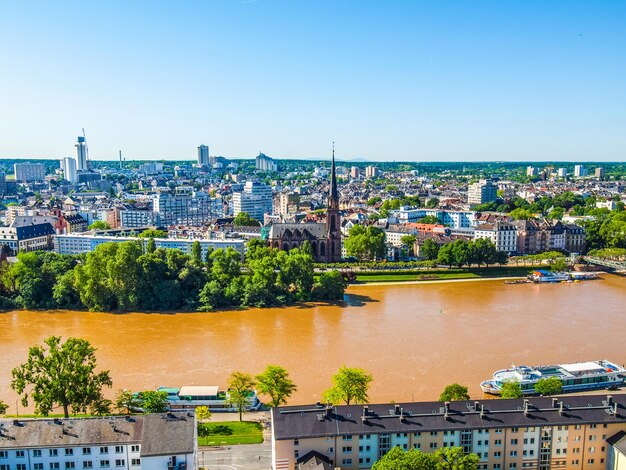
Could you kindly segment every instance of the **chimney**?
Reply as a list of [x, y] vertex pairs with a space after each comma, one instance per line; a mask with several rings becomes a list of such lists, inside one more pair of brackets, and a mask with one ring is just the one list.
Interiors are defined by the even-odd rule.
[[606, 399], [608, 406], [611, 406], [613, 403], [613, 399], [612, 395], [607, 395]]
[[394, 410], [396, 415], [400, 414], [400, 406], [399, 404], [395, 404], [394, 406]]
[[400, 422], [403, 422], [404, 421], [404, 417], [403, 408], [400, 409], [399, 418]]
[[558, 406], [558, 399], [553, 397], [552, 400], [552, 406], [553, 408], [557, 408]]
[[363, 408], [363, 416], [368, 416], [369, 408], [368, 410], [368, 405], [364, 405]]
[[485, 416], [484, 406], [485, 405], [481, 404], [480, 409], [480, 418], [484, 418]]
[[527, 416], [529, 413], [529, 401], [526, 399], [524, 399], [524, 414]]
[[480, 409], [480, 402], [476, 401], [474, 403], [474, 409], [475, 411], [479, 411]]
[[559, 414], [562, 415], [564, 411], [564, 405], [562, 401], [560, 401], [559, 404]]

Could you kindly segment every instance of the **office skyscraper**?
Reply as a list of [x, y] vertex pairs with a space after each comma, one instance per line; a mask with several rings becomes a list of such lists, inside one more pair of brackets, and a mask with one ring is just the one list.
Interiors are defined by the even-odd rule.
[[75, 145], [77, 152], [77, 159], [76, 157], [77, 165], [77, 171], [85, 171], [89, 169], [88, 167], [87, 152], [87, 147], [86, 140], [84, 136], [79, 136]]
[[198, 165], [202, 166], [204, 165], [208, 166], [209, 164], [209, 147], [206, 145], [200, 145], [198, 148]]

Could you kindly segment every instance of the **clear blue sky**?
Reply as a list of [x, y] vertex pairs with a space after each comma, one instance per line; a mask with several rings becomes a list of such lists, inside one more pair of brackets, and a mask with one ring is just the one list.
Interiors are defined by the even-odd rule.
[[128, 158], [194, 159], [198, 144], [208, 144], [212, 154], [234, 157], [253, 157], [260, 151], [279, 158], [328, 156], [334, 139], [339, 157], [378, 160], [450, 161], [473, 160], [624, 160], [626, 156], [626, 1], [379, 1], [214, 0], [198, 1], [1, 1], [0, 8], [0, 157], [60, 157], [74, 154], [73, 141], [85, 126], [92, 159], [114, 159], [121, 148]]

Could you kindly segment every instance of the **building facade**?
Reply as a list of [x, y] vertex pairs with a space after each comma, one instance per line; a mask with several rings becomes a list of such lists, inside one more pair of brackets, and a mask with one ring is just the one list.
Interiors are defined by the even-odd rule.
[[263, 171], [274, 172], [278, 171], [278, 167], [276, 162], [273, 159], [262, 153], [260, 153], [256, 158], [255, 164], [256, 170]]
[[25, 162], [23, 163], [15, 163], [14, 168], [15, 180], [19, 182], [30, 182], [43, 181], [45, 178], [45, 165], [40, 163], [35, 163]]
[[475, 228], [474, 239], [484, 238], [490, 240], [495, 246], [497, 251], [502, 251], [509, 254], [516, 253], [518, 249], [517, 236], [517, 228], [514, 224], [507, 222], [497, 222], [493, 223], [480, 224]]
[[497, 195], [497, 188], [490, 179], [480, 179], [478, 182], [468, 185], [468, 204], [473, 205], [478, 205], [496, 201]]
[[159, 193], [154, 197], [153, 204], [153, 209], [156, 215], [156, 224], [165, 226], [178, 225], [184, 225], [198, 227], [207, 224], [210, 220], [223, 216], [223, 208], [221, 198], [211, 198], [208, 194], [200, 192], [195, 192], [190, 194], [179, 194]]
[[210, 165], [209, 156], [209, 147], [206, 145], [201, 145], [197, 148], [198, 152], [198, 165], [201, 166], [208, 166]]
[[84, 136], [78, 136], [77, 141], [75, 145], [77, 153], [76, 161], [77, 165], [77, 171], [85, 171], [89, 170], [88, 161], [88, 152], [86, 140]]
[[242, 191], [233, 193], [232, 198], [232, 212], [235, 217], [242, 212], [246, 212], [253, 218], [259, 221], [264, 221], [264, 214], [273, 214], [273, 196], [271, 187], [263, 183], [252, 181], [247, 181]]
[[78, 180], [76, 162], [75, 158], [69, 157], [65, 157], [60, 160], [60, 165], [64, 175], [64, 179], [73, 184], [77, 184]]
[[[74, 254], [87, 253], [94, 250], [98, 245], [111, 242], [116, 243], [131, 241], [138, 241], [144, 244], [147, 244], [148, 239], [129, 236], [113, 236], [86, 234], [63, 234], [54, 237], [54, 251], [60, 254]], [[239, 252], [243, 256], [245, 247], [245, 243], [243, 239], [230, 239], [224, 240], [202, 239], [172, 238], [154, 238], [156, 248], [163, 248], [178, 249], [187, 254], [191, 254], [191, 250], [192, 246], [195, 241], [199, 242], [202, 250], [203, 258], [208, 250], [225, 249], [232, 248]]]
[[0, 470], [85, 470], [114, 468], [118, 470], [192, 470], [197, 468], [197, 437], [195, 412], [171, 412], [128, 417], [77, 418], [67, 419], [0, 419]]
[[428, 453], [447, 447], [460, 447], [467, 453], [476, 453], [480, 460], [478, 468], [482, 470], [560, 469], [573, 470], [604, 470], [612, 453], [612, 441], [626, 430], [626, 395], [594, 395], [569, 397], [445, 402], [425, 402], [396, 404], [333, 406], [319, 405], [273, 408], [271, 413], [272, 425], [272, 468], [276, 470], [296, 470], [301, 458], [314, 452], [324, 457], [331, 466], [344, 470], [368, 469], [392, 448], [398, 446], [404, 450], [415, 449]]

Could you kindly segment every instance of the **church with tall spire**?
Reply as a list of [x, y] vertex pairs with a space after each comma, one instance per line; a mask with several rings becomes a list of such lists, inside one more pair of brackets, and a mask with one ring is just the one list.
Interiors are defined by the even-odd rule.
[[269, 246], [287, 251], [294, 248], [299, 248], [305, 241], [310, 244], [313, 257], [316, 262], [339, 262], [341, 258], [342, 245], [341, 240], [341, 221], [339, 207], [339, 196], [337, 185], [334, 149], [333, 141], [332, 161], [330, 175], [330, 185], [327, 203], [326, 219], [324, 223], [311, 222], [299, 223], [276, 223], [271, 226], [268, 236]]

